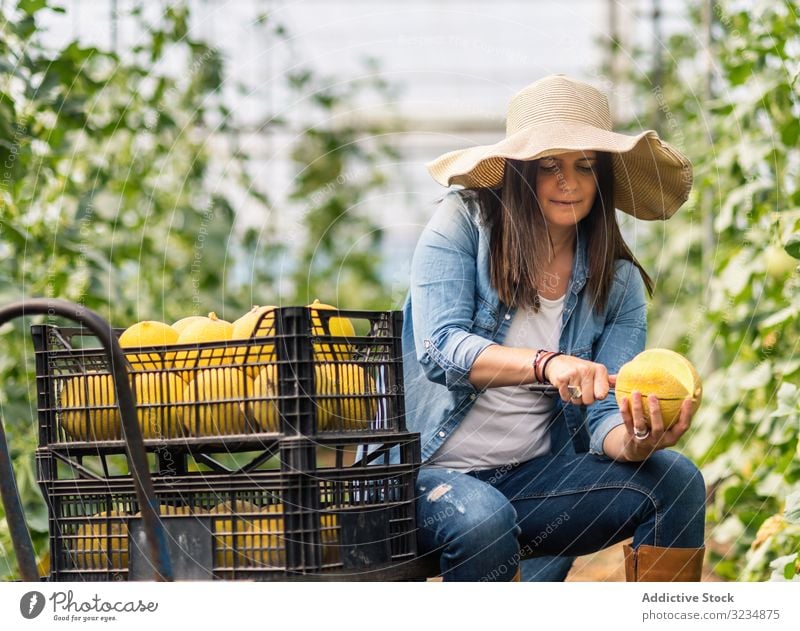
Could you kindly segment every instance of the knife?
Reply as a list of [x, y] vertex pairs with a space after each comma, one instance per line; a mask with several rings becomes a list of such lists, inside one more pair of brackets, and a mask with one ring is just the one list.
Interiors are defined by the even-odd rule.
[[[558, 388], [550, 384], [533, 384], [528, 386], [528, 391], [536, 392], [547, 395], [558, 395]], [[572, 397], [577, 393], [579, 389], [577, 386], [567, 385], [568, 391]], [[612, 394], [616, 390], [613, 388], [609, 388], [609, 393]]]

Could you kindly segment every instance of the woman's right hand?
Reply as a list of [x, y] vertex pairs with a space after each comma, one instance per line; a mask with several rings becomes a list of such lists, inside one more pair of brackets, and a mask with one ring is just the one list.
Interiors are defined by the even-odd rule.
[[[601, 364], [566, 355], [558, 355], [550, 360], [546, 365], [545, 379], [558, 388], [560, 397], [564, 401], [579, 405], [589, 405], [595, 401], [605, 399], [609, 391], [609, 376], [606, 367]], [[576, 396], [572, 396], [569, 391], [568, 386], [572, 386], [577, 389]]]

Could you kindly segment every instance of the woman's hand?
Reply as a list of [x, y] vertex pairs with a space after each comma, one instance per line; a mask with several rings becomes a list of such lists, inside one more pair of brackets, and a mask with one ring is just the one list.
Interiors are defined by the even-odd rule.
[[[609, 391], [609, 376], [606, 367], [600, 364], [567, 355], [559, 355], [550, 360], [546, 367], [545, 379], [558, 388], [560, 397], [564, 401], [579, 405], [589, 405], [595, 401], [605, 399]], [[573, 395], [571, 395], [567, 386], [573, 386]]]
[[[640, 392], [634, 391], [630, 398], [626, 397], [621, 400], [620, 410], [624, 423], [610, 431], [604, 442], [604, 449], [609, 456], [617, 459], [637, 462], [644, 460], [657, 450], [675, 445], [690, 426], [692, 415], [692, 400], [688, 398], [682, 402], [679, 419], [669, 428], [665, 430], [658, 397], [650, 394], [645, 401]], [[644, 405], [648, 405], [650, 417], [649, 426], [644, 416]], [[613, 375], [611, 381], [615, 381]]]

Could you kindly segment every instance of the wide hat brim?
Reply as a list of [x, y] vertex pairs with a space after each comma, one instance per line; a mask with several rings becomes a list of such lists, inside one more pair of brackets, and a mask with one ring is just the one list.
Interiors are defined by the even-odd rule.
[[425, 165], [435, 180], [444, 186], [459, 185], [468, 188], [498, 187], [502, 182], [506, 159], [531, 160], [573, 151], [597, 151], [612, 153], [615, 197], [615, 207], [641, 220], [669, 219], [687, 199], [692, 186], [693, 175], [691, 162], [683, 154], [661, 139], [655, 131], [649, 130], [636, 135], [627, 135], [585, 124], [562, 120], [557, 124], [550, 123], [522, 129], [495, 144], [473, 147], [449, 152]]

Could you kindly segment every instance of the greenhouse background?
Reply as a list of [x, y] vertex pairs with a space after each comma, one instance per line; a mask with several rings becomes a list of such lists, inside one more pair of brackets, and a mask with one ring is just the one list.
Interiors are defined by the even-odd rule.
[[[308, 94], [294, 95], [281, 80], [292, 68], [306, 65], [335, 84], [376, 72], [391, 88], [384, 94], [362, 94], [327, 120], [358, 125], [368, 122], [392, 133], [390, 144], [400, 155], [398, 160], [380, 162], [387, 180], [380, 196], [361, 200], [365, 210], [385, 234], [381, 250], [383, 281], [405, 278], [415, 241], [441, 188], [426, 174], [425, 161], [461, 145], [492, 143], [504, 134], [505, 111], [512, 94], [531, 81], [554, 71], [597, 82], [602, 88], [618, 82], [600, 66], [614, 67], [618, 79], [632, 63], [627, 57], [633, 48], [641, 47], [645, 55], [666, 54], [653, 44], [687, 23], [686, 10], [679, 1], [610, 2], [581, 0], [560, 7], [547, 2], [502, 1], [489, 8], [479, 2], [369, 2], [362, 0], [338, 3], [315, 0], [300, 2], [197, 0], [188, 3], [190, 32], [221, 53], [227, 69], [222, 89], [238, 139], [249, 151], [248, 165], [256, 188], [271, 192], [275, 207], [282, 210], [270, 222], [292, 222], [292, 204], [287, 195], [292, 173], [286, 150], [297, 131], [324, 119], [308, 102]], [[52, 14], [42, 21], [48, 45], [61, 46], [73, 39], [124, 53], [141, 41], [142, 31], [129, 12], [136, 3], [117, 0], [74, 1], [65, 14]], [[629, 87], [621, 82], [612, 94], [617, 121], [635, 119]], [[258, 225], [264, 218], [244, 200], [236, 209], [239, 225]], [[266, 15], [287, 29], [285, 42], [254, 25]], [[207, 141], [214, 146], [215, 162], [224, 164], [227, 145], [224, 131]], [[162, 61], [165, 72], [179, 74], [182, 68], [180, 57], [166, 55]], [[291, 129], [264, 124], [277, 115], [291, 120]], [[144, 12], [157, 19], [164, 5], [146, 2]], [[621, 44], [615, 51], [610, 45], [612, 30]]]

